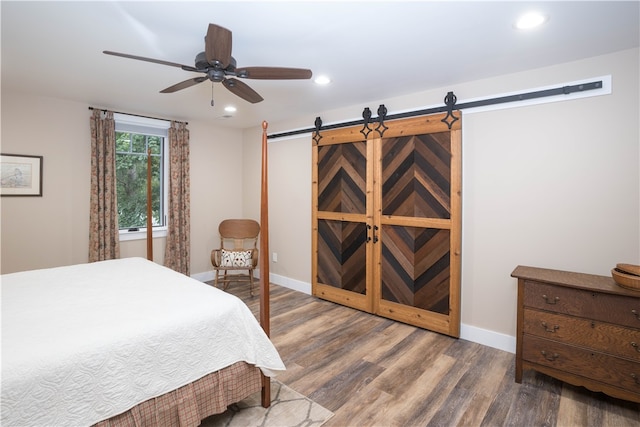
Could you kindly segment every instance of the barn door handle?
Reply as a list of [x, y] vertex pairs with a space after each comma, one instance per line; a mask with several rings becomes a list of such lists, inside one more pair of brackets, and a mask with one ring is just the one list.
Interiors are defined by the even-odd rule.
[[368, 224], [366, 226], [366, 243], [370, 242], [371, 241], [371, 237], [369, 235], [369, 229], [370, 231], [372, 227]]
[[378, 226], [374, 226], [373, 229], [373, 241], [374, 243], [378, 242], [379, 239], [377, 234], [377, 230], [379, 230], [379, 228]]

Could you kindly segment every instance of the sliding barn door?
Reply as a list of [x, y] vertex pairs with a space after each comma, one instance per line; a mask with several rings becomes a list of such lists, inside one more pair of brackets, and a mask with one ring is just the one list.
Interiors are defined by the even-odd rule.
[[372, 307], [372, 283], [368, 267], [372, 261], [372, 248], [368, 245], [372, 200], [367, 195], [371, 193], [372, 178], [371, 142], [364, 139], [360, 133], [355, 134], [338, 132], [323, 139], [323, 143], [314, 147], [313, 173], [315, 178], [313, 184], [313, 199], [316, 204], [313, 210], [313, 221], [314, 227], [312, 239], [314, 258], [312, 265], [313, 275], [313, 292], [317, 296], [355, 308], [370, 312]]
[[379, 183], [375, 209], [379, 211], [380, 244], [376, 248], [376, 254], [379, 282], [376, 287], [375, 301], [377, 314], [453, 336], [459, 336], [460, 303], [460, 267], [461, 217], [460, 194], [461, 143], [459, 124], [451, 131], [441, 120], [442, 116], [438, 115], [391, 122], [379, 145], [379, 166], [376, 170], [376, 179]]
[[461, 146], [460, 121], [455, 122], [451, 129], [441, 121], [443, 114], [387, 122], [383, 132], [373, 131], [365, 137], [359, 128], [346, 128], [323, 132], [314, 149], [314, 199], [317, 203], [314, 213], [313, 248], [313, 294], [322, 298], [417, 326], [454, 336], [459, 336], [460, 308]]

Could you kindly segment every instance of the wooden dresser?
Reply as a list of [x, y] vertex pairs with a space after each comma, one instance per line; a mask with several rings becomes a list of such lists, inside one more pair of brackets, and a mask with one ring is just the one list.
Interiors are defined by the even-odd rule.
[[515, 381], [521, 383], [523, 369], [532, 369], [569, 383], [623, 399], [640, 402], [640, 292], [625, 289], [619, 286], [609, 277], [523, 266], [518, 266], [511, 275], [518, 278], [517, 339]]

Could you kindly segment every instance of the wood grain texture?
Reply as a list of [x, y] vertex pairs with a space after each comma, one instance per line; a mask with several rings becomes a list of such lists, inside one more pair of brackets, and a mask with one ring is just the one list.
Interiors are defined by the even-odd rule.
[[[640, 358], [637, 353], [640, 330], [640, 296], [627, 294], [622, 288], [612, 286], [610, 277], [518, 266], [512, 274], [518, 281], [517, 369], [515, 375], [519, 381], [523, 369], [532, 369], [576, 386], [583, 386], [594, 392], [602, 392], [614, 397], [640, 403]], [[557, 282], [552, 281], [557, 276]], [[518, 276], [522, 272], [524, 277]]]
[[[515, 382], [515, 356], [510, 353], [432, 332], [352, 309], [271, 284], [271, 337], [288, 369], [277, 376], [279, 381], [336, 413], [323, 427], [346, 426], [569, 426], [617, 427], [640, 425], [640, 404], [617, 399], [579, 387], [573, 386], [532, 370], [524, 370], [522, 385]], [[241, 297], [257, 316], [259, 300], [257, 296], [251, 297], [246, 286], [232, 284], [227, 291]]]
[[314, 139], [312, 171], [312, 293], [319, 298], [455, 337], [460, 334], [461, 176], [461, 130], [459, 121], [450, 129], [443, 121], [445, 113], [390, 121], [385, 126], [341, 128], [323, 131], [320, 140]]

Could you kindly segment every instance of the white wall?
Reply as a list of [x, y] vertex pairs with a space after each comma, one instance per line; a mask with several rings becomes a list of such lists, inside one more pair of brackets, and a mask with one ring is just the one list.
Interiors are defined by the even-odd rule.
[[[612, 76], [612, 94], [604, 96], [463, 115], [463, 184], [462, 337], [511, 351], [515, 348], [516, 281], [509, 276], [517, 264], [609, 275], [612, 267], [621, 262], [640, 264], [640, 156], [639, 59], [638, 48], [591, 59], [384, 100], [373, 101], [368, 104], [319, 113], [325, 124], [359, 118], [364, 106], [376, 111], [379, 104], [385, 103], [390, 113], [440, 104], [447, 92], [453, 90], [460, 101], [608, 75]], [[311, 145], [310, 134], [298, 137], [274, 141], [269, 143], [270, 250], [278, 252], [278, 263], [270, 263], [275, 282], [303, 284], [310, 290], [311, 274]], [[259, 166], [259, 150], [254, 149], [262, 129], [245, 131], [246, 165]], [[269, 133], [312, 127], [315, 117], [309, 117], [306, 124], [299, 120], [269, 125]], [[245, 187], [245, 212], [259, 212], [258, 197]], [[251, 176], [252, 188], [259, 185], [259, 177]]]
[[191, 148], [190, 154], [191, 168], [191, 271], [192, 275], [211, 270], [210, 253], [212, 249], [220, 247], [218, 225], [223, 219], [243, 217], [243, 195], [242, 190], [244, 181], [242, 132], [237, 130], [217, 127], [205, 123], [189, 121]]
[[[90, 139], [89, 122], [90, 112], [86, 104], [58, 99], [46, 98], [12, 92], [3, 88], [2, 105], [1, 151], [5, 153], [43, 155], [43, 197], [1, 197], [0, 268], [2, 274], [25, 270], [88, 262], [89, 197], [90, 187]], [[242, 216], [243, 148], [241, 131], [217, 127], [208, 123], [190, 122], [191, 160], [191, 269], [194, 274], [210, 270], [210, 251], [220, 244], [216, 226], [225, 218]], [[146, 256], [146, 240], [121, 242], [121, 257]], [[154, 261], [163, 264], [164, 238], [154, 240]]]
[[55, 99], [12, 94], [3, 88], [2, 103], [1, 149], [2, 153], [38, 155], [43, 156], [43, 197], [0, 197], [1, 209], [1, 260], [2, 273], [87, 262], [88, 256], [88, 235], [90, 176], [90, 150], [89, 111], [86, 105]]

